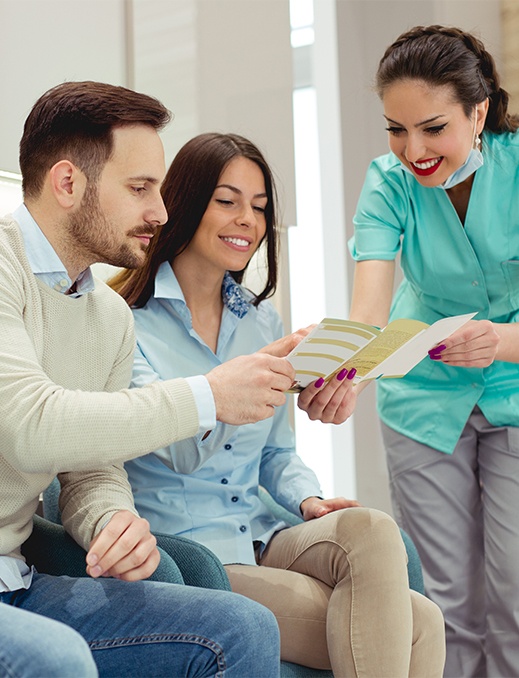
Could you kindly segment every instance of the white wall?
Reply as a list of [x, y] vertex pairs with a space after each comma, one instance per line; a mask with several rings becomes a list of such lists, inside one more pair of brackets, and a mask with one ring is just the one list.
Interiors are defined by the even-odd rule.
[[[295, 201], [292, 102], [292, 62], [288, 0], [133, 0], [134, 28], [134, 86], [161, 99], [174, 112], [174, 121], [163, 134], [168, 163], [185, 142], [196, 134], [207, 131], [234, 132], [246, 136], [259, 145], [273, 168], [280, 188], [284, 224], [295, 224]], [[275, 301], [283, 317], [289, 318], [289, 304], [287, 267], [283, 260], [281, 268], [284, 278]], [[254, 276], [250, 275], [247, 283], [255, 286]]]
[[126, 80], [124, 26], [124, 0], [0, 0], [0, 24], [2, 31], [0, 42], [0, 90], [1, 94], [0, 159], [0, 169], [15, 172], [19, 171], [18, 158], [18, 147], [25, 119], [36, 99], [49, 88], [66, 80], [98, 80], [124, 86]]

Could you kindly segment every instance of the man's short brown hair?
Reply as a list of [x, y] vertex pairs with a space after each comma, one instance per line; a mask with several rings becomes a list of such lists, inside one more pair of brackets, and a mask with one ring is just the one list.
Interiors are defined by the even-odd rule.
[[49, 90], [38, 99], [26, 120], [20, 146], [19, 160], [22, 176], [22, 185], [25, 198], [36, 198], [40, 194], [46, 174], [55, 163], [62, 159], [68, 159], [83, 171], [89, 181], [96, 181], [113, 150], [112, 130], [117, 127], [140, 124], [148, 125], [159, 131], [169, 122], [171, 115], [161, 102], [150, 96], [123, 87], [91, 81], [65, 82]]

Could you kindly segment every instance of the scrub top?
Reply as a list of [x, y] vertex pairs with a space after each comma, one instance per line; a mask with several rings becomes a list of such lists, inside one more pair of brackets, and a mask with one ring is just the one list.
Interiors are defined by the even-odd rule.
[[[369, 167], [354, 219], [355, 234], [348, 244], [355, 260], [393, 260], [401, 250], [401, 265], [404, 277], [392, 303], [390, 318], [414, 318], [431, 324], [440, 318], [477, 311], [476, 319], [488, 319], [497, 323], [517, 322], [519, 315], [519, 133], [495, 134], [485, 131], [483, 138], [484, 165], [476, 171], [464, 225], [460, 220], [445, 190], [441, 187], [425, 188], [407, 172], [393, 152], [375, 159]], [[402, 434], [443, 452], [452, 453], [470, 414], [477, 403], [491, 425], [500, 426], [519, 426], [519, 364], [496, 361], [487, 368], [468, 368], [454, 367], [426, 358], [402, 379], [383, 379], [378, 382], [378, 408], [381, 419], [390, 427]]]

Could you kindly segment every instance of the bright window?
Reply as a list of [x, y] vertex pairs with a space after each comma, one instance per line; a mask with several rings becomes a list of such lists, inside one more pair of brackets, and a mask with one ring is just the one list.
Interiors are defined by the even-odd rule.
[[21, 175], [0, 170], [0, 216], [3, 216], [17, 208], [22, 203]]

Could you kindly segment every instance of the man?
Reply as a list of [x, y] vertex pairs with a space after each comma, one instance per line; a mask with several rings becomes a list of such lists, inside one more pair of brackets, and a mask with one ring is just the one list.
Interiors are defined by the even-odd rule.
[[[79, 632], [88, 642], [100, 675], [207, 676], [276, 676], [279, 671], [279, 641], [276, 620], [266, 608], [234, 594], [144, 581], [156, 568], [160, 557], [147, 523], [137, 516], [121, 462], [186, 437], [205, 434], [219, 420], [235, 425], [270, 417], [293, 380], [293, 370], [286, 360], [266, 354], [243, 356], [199, 377], [159, 382], [142, 389], [129, 390], [134, 344], [131, 314], [122, 298], [93, 277], [88, 266], [97, 261], [128, 267], [142, 265], [150, 240], [167, 217], [159, 192], [165, 172], [163, 149], [157, 132], [169, 121], [168, 111], [156, 100], [123, 88], [92, 82], [66, 83], [51, 89], [37, 101], [26, 121], [19, 151], [25, 203], [0, 224], [0, 601], [63, 623]], [[63, 486], [60, 500], [63, 524], [87, 552], [87, 578], [60, 578], [29, 571], [19, 549], [30, 534], [39, 496], [57, 473]]]

